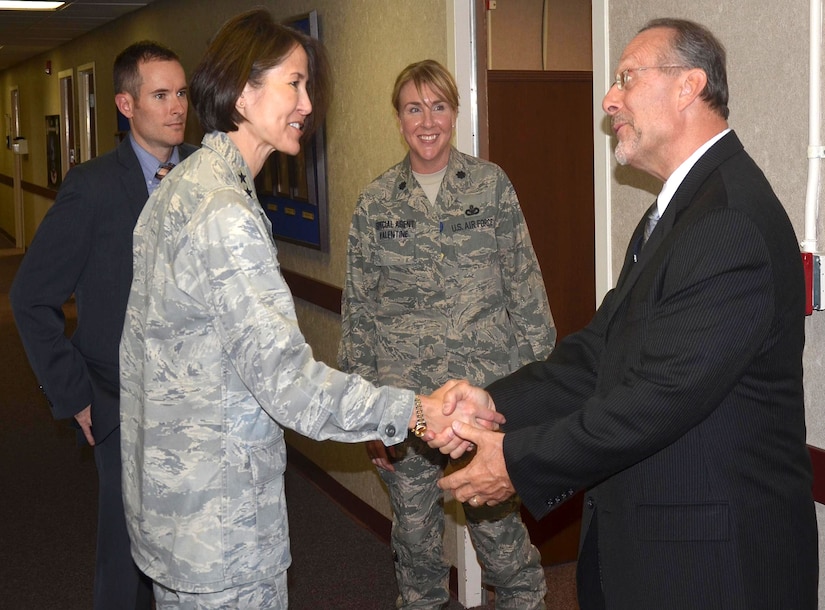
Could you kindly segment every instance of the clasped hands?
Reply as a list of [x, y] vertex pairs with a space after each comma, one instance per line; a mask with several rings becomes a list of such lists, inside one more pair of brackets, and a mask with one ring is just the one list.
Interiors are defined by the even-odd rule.
[[[462, 384], [471, 387], [465, 382], [450, 380], [430, 395], [420, 395], [427, 431], [421, 438], [435, 448], [440, 449], [442, 453], [448, 453], [455, 458], [474, 448], [473, 442], [456, 436], [451, 427], [454, 422], [464, 422], [469, 427], [488, 430], [498, 430], [499, 425], [505, 422], [504, 416], [496, 412], [491, 400], [489, 404], [482, 401], [475, 403], [469, 400], [463, 401], [459, 405], [453, 394], [449, 404], [444, 401], [451, 389]], [[380, 440], [366, 441], [366, 449], [369, 458], [376, 467], [384, 471], [394, 472], [395, 446], [386, 447]], [[417, 421], [417, 415], [414, 411], [407, 428], [413, 429]]]
[[463, 381], [451, 380], [428, 397], [421, 396], [427, 423], [427, 431], [422, 438], [431, 446], [455, 459], [469, 450], [476, 449], [476, 455], [466, 466], [441, 479], [438, 484], [440, 488], [451, 491], [460, 502], [468, 502], [473, 506], [494, 505], [504, 501], [514, 494], [515, 490], [507, 472], [503, 451], [504, 434], [498, 431], [500, 425], [506, 422], [504, 416], [496, 411], [492, 397], [484, 390]]

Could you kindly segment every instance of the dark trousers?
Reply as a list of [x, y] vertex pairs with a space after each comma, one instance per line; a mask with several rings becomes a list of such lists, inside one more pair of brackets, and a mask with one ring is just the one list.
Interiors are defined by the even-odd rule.
[[598, 547], [598, 534], [597, 515], [593, 514], [590, 525], [580, 551], [577, 566], [577, 586], [578, 602], [581, 610], [604, 610], [606, 606], [601, 583], [601, 571]]
[[95, 445], [94, 452], [99, 478], [98, 526], [94, 591], [94, 610], [150, 610], [152, 601], [152, 581], [140, 572], [132, 560], [122, 499], [121, 480], [120, 428], [117, 428], [102, 441]]

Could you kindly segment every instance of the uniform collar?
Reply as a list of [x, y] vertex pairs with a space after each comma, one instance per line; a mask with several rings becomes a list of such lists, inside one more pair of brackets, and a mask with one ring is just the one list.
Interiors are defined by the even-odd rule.
[[[442, 189], [448, 186], [447, 190], [451, 190], [462, 191], [461, 185], [466, 184], [469, 175], [462, 155], [452, 146]], [[398, 198], [408, 198], [414, 188], [420, 188], [415, 180], [411, 166], [409, 152], [402, 162], [395, 182], [394, 195]], [[450, 189], [451, 186], [455, 188]]]
[[244, 191], [249, 198], [257, 200], [257, 196], [254, 183], [254, 177], [251, 172], [248, 165], [242, 156], [239, 149], [226, 133], [218, 131], [214, 131], [204, 136], [202, 142], [202, 146], [216, 152], [227, 164], [230, 167], [235, 179], [238, 189]]

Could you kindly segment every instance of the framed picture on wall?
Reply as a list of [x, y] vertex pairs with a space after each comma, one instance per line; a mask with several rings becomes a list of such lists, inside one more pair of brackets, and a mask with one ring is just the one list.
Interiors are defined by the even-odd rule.
[[[294, 157], [277, 151], [271, 154], [255, 181], [258, 198], [273, 226], [273, 235], [278, 239], [326, 252], [330, 249], [329, 244], [324, 130], [322, 125], [312, 137], [303, 142], [300, 153]], [[283, 23], [315, 38], [319, 38], [317, 10], [287, 20]]]

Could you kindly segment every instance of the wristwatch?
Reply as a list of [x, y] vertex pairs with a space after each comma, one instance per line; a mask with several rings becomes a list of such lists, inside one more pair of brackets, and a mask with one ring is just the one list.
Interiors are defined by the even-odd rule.
[[424, 417], [423, 406], [419, 395], [415, 395], [414, 403], [414, 407], [416, 419], [415, 425], [413, 431], [416, 436], [420, 438], [426, 433], [427, 429], [426, 421]]

